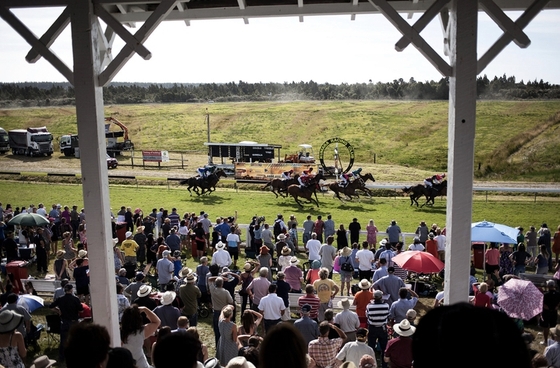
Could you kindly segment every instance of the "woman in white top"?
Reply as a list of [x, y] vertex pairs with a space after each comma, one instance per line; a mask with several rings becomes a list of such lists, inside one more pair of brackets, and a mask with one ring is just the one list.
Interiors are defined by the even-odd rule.
[[[143, 350], [144, 340], [151, 336], [155, 333], [161, 322], [157, 315], [149, 309], [145, 307], [140, 307], [133, 305], [124, 310], [121, 321], [121, 338], [122, 346], [130, 351], [135, 359], [137, 368], [150, 368]], [[144, 313], [150, 322], [144, 325], [143, 323], [142, 313]]]

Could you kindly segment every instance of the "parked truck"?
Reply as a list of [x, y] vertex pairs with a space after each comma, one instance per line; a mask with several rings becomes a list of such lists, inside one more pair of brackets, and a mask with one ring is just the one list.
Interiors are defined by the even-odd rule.
[[4, 154], [5, 152], [9, 151], [9, 144], [8, 133], [2, 128], [0, 128], [0, 154]]
[[[112, 156], [120, 155], [123, 150], [130, 150], [134, 148], [134, 144], [130, 140], [128, 134], [128, 128], [118, 120], [112, 117], [107, 117], [104, 121], [109, 123], [105, 125], [105, 133], [107, 148], [107, 152]], [[79, 148], [79, 139], [77, 134], [68, 134], [60, 137], [60, 151], [66, 156], [71, 156], [75, 155], [76, 148]], [[121, 129], [117, 131], [110, 131], [111, 122]], [[117, 139], [119, 138], [124, 138], [121, 140]]]
[[36, 128], [18, 129], [8, 131], [9, 145], [14, 155], [29, 155], [27, 156], [44, 155], [51, 156], [53, 153], [53, 146], [52, 142], [53, 138], [52, 134], [48, 132], [47, 127], [40, 127]]

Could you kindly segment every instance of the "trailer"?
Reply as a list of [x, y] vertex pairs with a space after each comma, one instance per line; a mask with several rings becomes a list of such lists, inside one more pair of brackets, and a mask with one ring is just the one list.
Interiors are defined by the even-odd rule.
[[45, 155], [50, 156], [53, 154], [52, 135], [46, 127], [37, 127], [39, 128], [16, 129], [8, 131], [8, 135], [9, 145], [14, 155], [23, 155], [34, 156]]

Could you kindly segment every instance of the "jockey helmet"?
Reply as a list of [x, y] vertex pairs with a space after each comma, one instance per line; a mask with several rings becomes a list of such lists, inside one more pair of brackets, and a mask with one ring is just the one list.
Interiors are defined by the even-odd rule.
[[446, 176], [446, 175], [444, 172], [442, 175], [442, 178], [445, 178]]
[[293, 173], [295, 171], [292, 169], [288, 171], [291, 173]]

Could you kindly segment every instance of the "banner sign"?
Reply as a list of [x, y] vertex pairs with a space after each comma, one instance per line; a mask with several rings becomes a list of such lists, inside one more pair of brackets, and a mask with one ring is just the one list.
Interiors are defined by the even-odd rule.
[[290, 170], [294, 170], [292, 176], [296, 174], [301, 175], [303, 171], [313, 167], [312, 173], [317, 174], [320, 166], [316, 164], [312, 164], [282, 163], [275, 164], [269, 163], [251, 163], [239, 162], [235, 164], [235, 179], [246, 180], [271, 180], [277, 178], [281, 178], [282, 173]]
[[142, 153], [143, 161], [154, 162], [168, 162], [169, 160], [169, 156], [168, 151], [142, 151]]

